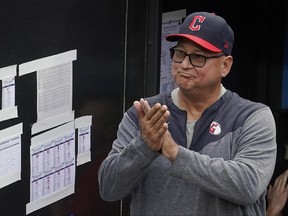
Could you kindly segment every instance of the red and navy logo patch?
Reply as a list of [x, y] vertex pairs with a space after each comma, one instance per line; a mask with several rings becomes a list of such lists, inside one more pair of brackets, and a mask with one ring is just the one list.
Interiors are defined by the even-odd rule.
[[218, 123], [214, 121], [210, 124], [209, 130], [210, 134], [217, 135], [219, 135], [221, 132], [221, 125]]

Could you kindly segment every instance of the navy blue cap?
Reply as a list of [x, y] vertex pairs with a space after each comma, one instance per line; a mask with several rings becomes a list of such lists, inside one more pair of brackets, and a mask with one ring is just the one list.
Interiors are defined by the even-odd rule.
[[234, 33], [230, 26], [226, 23], [225, 19], [213, 13], [205, 12], [196, 12], [187, 16], [181, 26], [178, 34], [171, 34], [166, 37], [166, 40], [171, 41], [177, 41], [181, 38], [186, 38], [196, 43], [202, 47], [213, 52], [218, 53], [223, 51], [226, 55], [231, 55], [234, 41]]

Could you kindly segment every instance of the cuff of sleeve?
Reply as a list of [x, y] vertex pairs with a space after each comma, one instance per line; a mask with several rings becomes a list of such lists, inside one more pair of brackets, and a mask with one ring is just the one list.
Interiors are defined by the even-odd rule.
[[189, 154], [187, 154], [187, 149], [182, 146], [179, 146], [178, 154], [177, 155], [175, 160], [174, 160], [170, 169], [170, 174], [176, 177], [180, 177], [184, 174], [184, 170], [187, 162], [188, 159], [189, 161]]
[[161, 153], [151, 150], [147, 144], [143, 141], [141, 137], [141, 134], [140, 131], [134, 139], [133, 141], [137, 152], [141, 154], [150, 161], [151, 161], [158, 157]]

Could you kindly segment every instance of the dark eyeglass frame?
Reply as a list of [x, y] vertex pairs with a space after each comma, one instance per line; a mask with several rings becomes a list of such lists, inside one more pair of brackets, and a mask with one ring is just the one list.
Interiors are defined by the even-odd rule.
[[[194, 67], [201, 68], [205, 66], [206, 62], [207, 59], [218, 58], [224, 56], [228, 56], [224, 53], [223, 53], [219, 55], [210, 56], [206, 56], [198, 54], [196, 54], [192, 53], [188, 54], [182, 50], [176, 48], [178, 47], [176, 46], [174, 47], [173, 47], [169, 49], [170, 51], [170, 56], [172, 60], [173, 61], [177, 63], [182, 63], [183, 61], [186, 57], [187, 55], [189, 58], [189, 60], [192, 66]], [[193, 59], [190, 57], [194, 57], [192, 56], [203, 57], [204, 59], [203, 65], [194, 65], [192, 62]], [[182, 61], [175, 61], [173, 58], [176, 50], [177, 51], [178, 51], [184, 54], [184, 59], [183, 57]]]

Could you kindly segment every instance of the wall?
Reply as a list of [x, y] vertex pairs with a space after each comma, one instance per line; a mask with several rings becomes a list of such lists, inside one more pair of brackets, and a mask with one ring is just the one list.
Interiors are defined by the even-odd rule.
[[[119, 215], [120, 202], [105, 202], [101, 200], [98, 190], [97, 171], [100, 163], [109, 151], [116, 132], [118, 123], [122, 117], [123, 95], [123, 71], [125, 24], [125, 1], [109, 0], [64, 0], [60, 1], [52, 0], [47, 1], [33, 0], [23, 0], [15, 1], [5, 0], [1, 2], [0, 13], [0, 68], [16, 64], [21, 64], [26, 62], [71, 50], [77, 48], [77, 59], [73, 64], [73, 107], [76, 117], [84, 115], [93, 115], [92, 138], [92, 161], [76, 168], [76, 178], [75, 193], [63, 199], [30, 214], [31, 215], [102, 215]], [[0, 196], [1, 204], [0, 215], [26, 215], [26, 205], [29, 201], [30, 185], [30, 165], [29, 150], [31, 139], [31, 124], [36, 123], [36, 74], [30, 74], [16, 78], [16, 102], [19, 118], [0, 122], [0, 130], [23, 121], [22, 150], [22, 165], [21, 180], [0, 189]]]

